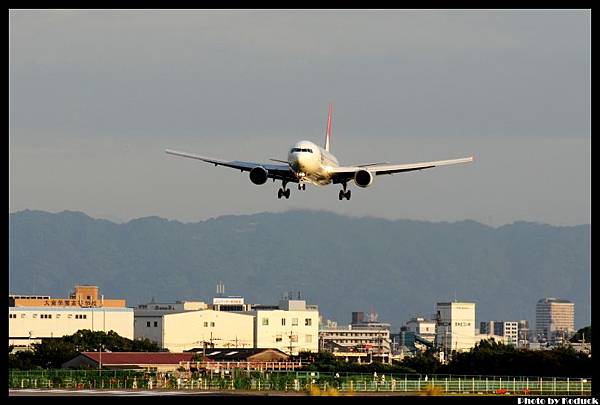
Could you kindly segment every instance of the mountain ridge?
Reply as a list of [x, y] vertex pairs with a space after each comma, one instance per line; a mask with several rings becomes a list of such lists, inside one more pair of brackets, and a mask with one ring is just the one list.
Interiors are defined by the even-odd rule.
[[48, 212], [39, 210], [25, 210], [9, 214], [9, 285], [11, 293], [63, 295], [77, 283], [97, 284], [106, 297], [126, 298], [130, 306], [149, 301], [154, 296], [163, 301], [194, 299], [209, 301], [214, 295], [214, 287], [221, 279], [230, 293], [246, 297], [246, 303], [274, 303], [287, 291], [301, 291], [309, 303], [319, 305], [324, 319], [335, 319], [340, 323], [350, 322], [351, 311], [369, 311], [372, 306], [379, 312], [381, 320], [391, 322], [396, 330], [414, 314], [432, 315], [436, 302], [452, 300], [455, 295], [460, 299], [477, 303], [477, 322], [490, 319], [528, 319], [533, 329], [535, 302], [546, 296], [557, 296], [576, 302], [576, 326], [584, 326], [590, 323], [590, 225], [557, 226], [524, 221], [493, 227], [471, 220], [444, 222], [347, 216], [324, 211], [293, 210], [279, 213], [228, 215], [187, 223], [155, 216], [136, 218], [123, 223], [91, 217], [79, 211]]

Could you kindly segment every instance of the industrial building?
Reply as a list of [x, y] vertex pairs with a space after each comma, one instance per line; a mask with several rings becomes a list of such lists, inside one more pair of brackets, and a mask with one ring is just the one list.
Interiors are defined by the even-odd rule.
[[73, 334], [81, 329], [106, 332], [113, 331], [123, 337], [130, 339], [134, 337], [133, 325], [134, 313], [132, 308], [127, 308], [125, 299], [106, 299], [100, 294], [97, 286], [77, 285], [68, 298], [53, 298], [49, 296], [29, 295], [9, 295], [9, 345], [13, 345], [17, 349], [27, 348], [33, 343], [39, 343], [44, 338], [60, 337]]
[[574, 303], [567, 300], [548, 297], [539, 300], [536, 305], [536, 338], [538, 342], [547, 342], [553, 344], [566, 340], [572, 336], [575, 332], [574, 319]]
[[382, 361], [389, 361], [391, 357], [391, 348], [390, 323], [378, 322], [376, 314], [372, 314], [367, 318], [363, 312], [352, 312], [352, 324], [345, 326], [341, 326], [330, 324], [322, 327], [319, 331], [319, 349], [325, 351], [332, 352], [334, 356], [342, 358], [347, 361], [368, 362], [372, 361], [376, 358]]
[[426, 319], [422, 317], [414, 317], [405, 323], [406, 330], [420, 336], [420, 338], [425, 339], [432, 343], [436, 342], [435, 341], [436, 331], [436, 321]]
[[475, 336], [475, 303], [471, 302], [443, 302], [436, 305], [436, 347], [440, 348], [447, 354], [453, 351], [465, 351], [474, 347], [476, 341]]
[[136, 339], [147, 338], [157, 343], [162, 347], [174, 352], [188, 350], [199, 347], [220, 348], [274, 348], [289, 354], [295, 355], [302, 351], [318, 352], [318, 322], [319, 318], [318, 307], [314, 305], [307, 305], [304, 300], [295, 300], [288, 297], [275, 306], [246, 305], [241, 297], [217, 297], [209, 307], [201, 302], [191, 302], [183, 303], [178, 307], [174, 304], [143, 304], [135, 308], [134, 333]]

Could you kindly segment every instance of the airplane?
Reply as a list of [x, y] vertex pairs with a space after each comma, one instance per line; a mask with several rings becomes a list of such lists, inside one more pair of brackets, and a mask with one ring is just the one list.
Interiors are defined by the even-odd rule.
[[278, 198], [290, 199], [290, 189], [286, 187], [288, 183], [298, 183], [298, 190], [306, 190], [306, 183], [321, 186], [331, 184], [341, 184], [342, 188], [339, 192], [339, 200], [351, 200], [351, 190], [347, 189], [348, 182], [353, 181], [358, 187], [365, 188], [373, 184], [375, 176], [420, 170], [446, 165], [473, 162], [473, 156], [464, 158], [406, 164], [390, 164], [386, 162], [361, 164], [348, 166], [340, 166], [338, 159], [330, 152], [330, 140], [332, 133], [332, 104], [329, 104], [324, 148], [305, 140], [298, 142], [289, 150], [287, 160], [270, 159], [278, 164], [238, 161], [231, 161], [202, 156], [190, 153], [166, 149], [166, 153], [177, 156], [195, 159], [214, 164], [249, 172], [250, 181], [258, 186], [266, 183], [269, 178], [282, 181], [282, 186], [278, 191]]

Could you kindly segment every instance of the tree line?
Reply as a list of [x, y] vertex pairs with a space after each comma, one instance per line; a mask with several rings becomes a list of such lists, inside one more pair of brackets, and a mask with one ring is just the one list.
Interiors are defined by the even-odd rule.
[[9, 369], [15, 369], [26, 370], [40, 368], [52, 369], [60, 368], [63, 363], [75, 357], [79, 352], [90, 351], [133, 352], [149, 352], [166, 351], [148, 339], [136, 340], [128, 339], [119, 335], [113, 331], [106, 332], [84, 329], [78, 331], [72, 335], [65, 336], [58, 338], [45, 338], [39, 343], [33, 343], [31, 349], [12, 353], [13, 347], [9, 345]]
[[309, 371], [337, 372], [386, 373], [453, 374], [478, 375], [504, 375], [566, 377], [592, 377], [592, 356], [578, 351], [569, 346], [563, 346], [548, 350], [537, 350], [519, 349], [489, 339], [480, 342], [468, 352], [453, 353], [451, 360], [446, 364], [441, 363], [432, 349], [418, 353], [414, 356], [407, 356], [400, 361], [389, 364], [374, 363], [366, 364], [350, 363], [337, 359], [333, 354], [322, 352], [316, 354], [302, 353], [299, 357], [311, 362], [302, 369]]

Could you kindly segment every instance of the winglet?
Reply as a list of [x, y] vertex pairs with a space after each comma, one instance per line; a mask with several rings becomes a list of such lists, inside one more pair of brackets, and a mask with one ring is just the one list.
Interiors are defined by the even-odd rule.
[[330, 139], [332, 131], [332, 103], [329, 104], [328, 114], [327, 125], [325, 143], [325, 150], [328, 151], [330, 150]]

